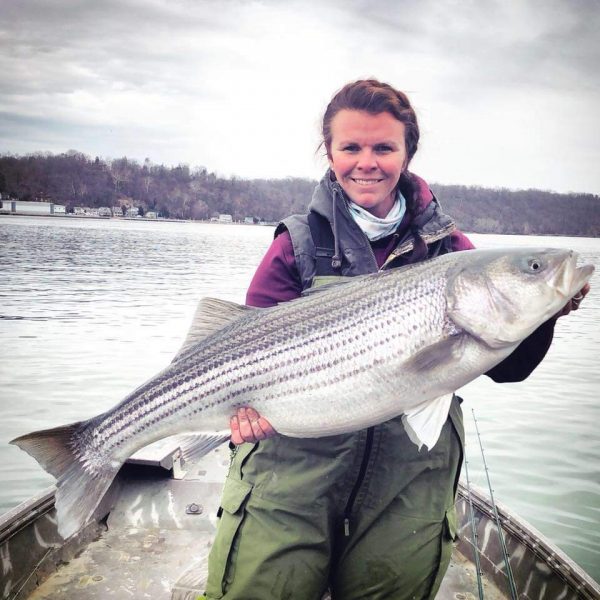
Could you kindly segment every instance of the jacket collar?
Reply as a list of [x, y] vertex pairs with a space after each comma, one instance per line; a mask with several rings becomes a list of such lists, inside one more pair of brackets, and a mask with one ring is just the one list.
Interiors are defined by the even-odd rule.
[[[327, 219], [333, 228], [334, 220], [334, 202], [337, 209], [335, 216], [339, 226], [350, 233], [351, 237], [357, 242], [366, 240], [366, 237], [352, 218], [343, 200], [345, 195], [339, 183], [331, 179], [331, 171], [328, 170], [315, 189], [308, 209], [315, 212]], [[413, 183], [413, 188], [416, 192], [417, 214], [413, 220], [419, 232], [429, 238], [437, 232], [443, 233], [442, 237], [455, 229], [454, 222], [448, 215], [444, 214], [438, 201], [433, 194], [425, 180], [416, 175], [411, 173], [410, 176]], [[408, 198], [412, 194], [407, 191], [404, 195]], [[413, 197], [412, 201], [413, 205], [415, 201]]]

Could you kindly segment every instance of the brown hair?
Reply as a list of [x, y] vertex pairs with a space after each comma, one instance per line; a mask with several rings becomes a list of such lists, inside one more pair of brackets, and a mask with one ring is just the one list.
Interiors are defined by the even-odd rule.
[[419, 138], [419, 129], [416, 115], [406, 95], [388, 84], [374, 79], [368, 79], [348, 83], [335, 94], [328, 105], [323, 117], [322, 128], [323, 143], [328, 156], [330, 156], [332, 139], [331, 124], [334, 117], [340, 110], [361, 110], [373, 114], [388, 112], [405, 125], [405, 139], [407, 158], [407, 163], [410, 162], [417, 150]]

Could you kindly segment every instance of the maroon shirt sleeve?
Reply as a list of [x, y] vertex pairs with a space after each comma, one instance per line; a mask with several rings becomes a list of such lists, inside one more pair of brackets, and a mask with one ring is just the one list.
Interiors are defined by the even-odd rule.
[[275, 238], [259, 265], [247, 291], [246, 305], [265, 308], [300, 297], [302, 290], [299, 274], [297, 269], [290, 235], [286, 230]]
[[453, 251], [458, 251], [474, 249], [475, 247], [468, 237], [459, 230], [455, 230], [451, 235], [451, 243]]

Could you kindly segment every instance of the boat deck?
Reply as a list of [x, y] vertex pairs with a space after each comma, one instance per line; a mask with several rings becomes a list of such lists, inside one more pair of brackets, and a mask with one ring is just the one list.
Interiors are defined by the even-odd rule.
[[[104, 600], [108, 598], [123, 599], [195, 600], [203, 591], [201, 583], [206, 570], [206, 562], [212, 535], [195, 531], [155, 529], [129, 529], [114, 528], [102, 533], [100, 538], [89, 544], [84, 551], [58, 570], [28, 596], [29, 600]], [[477, 584], [473, 564], [456, 551], [437, 600], [471, 600], [477, 597]], [[507, 598], [491, 582], [484, 580], [485, 599], [498, 600]], [[179, 577], [191, 568], [195, 570], [196, 577], [192, 578]]]
[[[229, 451], [224, 447], [203, 458], [200, 464], [180, 473], [181, 479], [174, 479], [171, 474], [179, 469], [177, 461], [165, 460], [160, 452], [154, 458], [148, 452], [122, 471], [114, 491], [115, 503], [106, 524], [94, 524], [81, 534], [82, 539], [72, 541], [73, 550], [65, 549], [65, 553], [45, 558], [42, 568], [38, 570], [40, 583], [30, 581], [15, 600], [103, 600], [109, 598], [195, 600], [204, 590], [207, 557], [213, 538], [218, 504], [225, 470], [229, 462]], [[477, 597], [477, 583], [473, 564], [456, 550], [438, 598], [444, 600], [472, 599]], [[486, 598], [493, 600], [505, 598], [490, 581], [485, 581]], [[41, 538], [48, 535], [41, 524], [36, 533]]]
[[[100, 514], [109, 514], [105, 522], [94, 522], [65, 542], [58, 536], [54, 507], [54, 494], [52, 488], [16, 508], [0, 518], [0, 598], [14, 600], [81, 600], [112, 599], [195, 600], [204, 590], [207, 560], [217, 521], [216, 513], [229, 460], [229, 451], [224, 445], [198, 461], [194, 456], [194, 446], [181, 441], [151, 447], [133, 456], [132, 463], [122, 469], [103, 503]], [[523, 598], [560, 598], [564, 600], [600, 600], [600, 586], [537, 532], [503, 506], [498, 504], [501, 524], [518, 590]], [[499, 600], [509, 597], [505, 564], [499, 549], [497, 526], [485, 496], [472, 488], [473, 516], [472, 521], [465, 491], [461, 487], [457, 504], [459, 520], [459, 540], [437, 600], [473, 600], [479, 597], [471, 539], [471, 525], [477, 529], [486, 600]]]

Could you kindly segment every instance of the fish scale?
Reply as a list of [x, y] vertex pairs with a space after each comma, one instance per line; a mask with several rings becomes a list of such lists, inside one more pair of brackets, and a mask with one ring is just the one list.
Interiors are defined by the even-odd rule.
[[[312, 402], [319, 403], [331, 394], [330, 389], [339, 384], [340, 369], [346, 377], [358, 376], [371, 369], [378, 362], [381, 369], [390, 359], [397, 360], [404, 354], [418, 350], [434, 336], [442, 334], [443, 328], [445, 278], [439, 276], [424, 283], [423, 276], [427, 277], [427, 268], [409, 270], [411, 277], [404, 277], [400, 287], [388, 285], [389, 277], [367, 278], [349, 298], [340, 298], [340, 293], [312, 297], [298, 303], [298, 311], [283, 311], [269, 319], [260, 313], [217, 334], [219, 338], [202, 341], [166, 381], [161, 381], [139, 397], [138, 401], [152, 421], [148, 424], [144, 414], [138, 414], [133, 428], [118, 431], [125, 437], [133, 437], [159, 423], [168, 428], [170, 405], [182, 404], [181, 417], [193, 419], [197, 413], [214, 410], [215, 406], [226, 407], [228, 417], [232, 408], [250, 403], [266, 413], [284, 412], [294, 414], [295, 398], [319, 387], [322, 393]], [[392, 351], [394, 341], [399, 338], [414, 341], [399, 352]], [[194, 383], [179, 383], [180, 372], [187, 372]], [[317, 365], [310, 373], [298, 367], [308, 361]], [[167, 398], [157, 390], [164, 383], [171, 392]], [[214, 405], [201, 404], [205, 396], [213, 399]], [[269, 377], [273, 377], [280, 387], [274, 390]], [[314, 360], [321, 355], [330, 356], [328, 361]], [[132, 421], [126, 412], [119, 421]], [[195, 390], [203, 390], [204, 394], [195, 399]], [[384, 329], [383, 323], [390, 324], [383, 335], [378, 331]], [[261, 351], [247, 352], [257, 344]], [[197, 364], [209, 366], [204, 370], [198, 370]], [[329, 345], [323, 343], [323, 338], [332, 340]], [[280, 425], [281, 432], [286, 432], [286, 425]], [[410, 334], [416, 331], [420, 332], [419, 338]], [[284, 362], [277, 362], [277, 357], [285, 357]], [[226, 395], [220, 397], [218, 392], [226, 390]], [[432, 331], [425, 337], [426, 327]], [[148, 396], [157, 399], [154, 404]], [[278, 407], [270, 406], [275, 401]]]
[[13, 440], [57, 478], [56, 506], [60, 532], [65, 538], [80, 528], [92, 515], [123, 461], [144, 445], [173, 434], [195, 431], [205, 453], [226, 439], [230, 417], [239, 406], [253, 406], [281, 434], [298, 437], [318, 437], [362, 429], [402, 414], [409, 438], [419, 445], [434, 446], [447, 416], [452, 393], [505, 358], [531, 332], [560, 309], [590, 278], [593, 266], [576, 267], [576, 254], [566, 250], [540, 249], [508, 249], [453, 253], [411, 266], [360, 277], [269, 309], [251, 309], [215, 299], [201, 303], [183, 348], [170, 365], [107, 412], [83, 422], [32, 433]]
[[[220, 338], [202, 341], [186, 360], [164, 379], [159, 376], [152, 386], [140, 387], [133, 405], [128, 397], [122, 403], [126, 410], [115, 409], [114, 414], [98, 426], [97, 440], [102, 442], [108, 437], [114, 441], [104, 447], [105, 453], [117, 445], [123, 447], [123, 452], [129, 452], [123, 440], [145, 432], [153, 437], [152, 426], [159, 424], [163, 427], [168, 424], [173, 405], [183, 405], [183, 417], [191, 418], [198, 407], [186, 412], [186, 407], [202, 402], [203, 396], [214, 397], [218, 390], [227, 390], [227, 396], [213, 400], [220, 407], [233, 400], [233, 407], [254, 401], [260, 405], [280, 398], [283, 407], [287, 395], [293, 397], [311, 388], [310, 376], [296, 366], [315, 359], [315, 355], [337, 355], [336, 349], [342, 347], [349, 349], [333, 363], [317, 361], [320, 379], [317, 385], [325, 391], [337, 382], [327, 377], [330, 372], [337, 373], [342, 365], [352, 374], [371, 367], [369, 363], [357, 371], [353, 364], [359, 356], [364, 362], [364, 355], [356, 351], [361, 333], [366, 340], [366, 346], [371, 354], [389, 347], [392, 339], [378, 334], [382, 322], [395, 323], [402, 330], [395, 335], [405, 336], [419, 328], [415, 316], [424, 315], [423, 320], [426, 324], [428, 311], [422, 310], [417, 301], [428, 298], [429, 289], [414, 275], [410, 280], [403, 282], [402, 292], [409, 314], [405, 315], [390, 302], [399, 295], [396, 287], [390, 288], [382, 277], [375, 287], [365, 281], [350, 299], [355, 310], [349, 311], [334, 297], [324, 302], [319, 295], [306, 300], [302, 311], [283, 311], [281, 317], [267, 320], [259, 313], [253, 318], [219, 333]], [[260, 393], [270, 386], [270, 381], [256, 385], [255, 380], [277, 374], [291, 387], [262, 397]], [[247, 354], [246, 347], [257, 344], [263, 351]], [[185, 372], [193, 383], [181, 382], [180, 372]], [[332, 341], [329, 346], [323, 344], [324, 331]], [[277, 356], [288, 357], [284, 363], [273, 363]], [[196, 390], [205, 391], [198, 399], [193, 396]], [[438, 290], [442, 289], [444, 280], [437, 278]], [[205, 404], [200, 408], [204, 411], [214, 408]], [[293, 385], [293, 381], [303, 381], [302, 385]], [[249, 368], [255, 369], [254, 374], [245, 372]], [[223, 371], [223, 361], [230, 366]], [[209, 365], [203, 371], [198, 365]], [[225, 354], [230, 360], [222, 361]], [[166, 396], [163, 389], [170, 390]], [[232, 342], [233, 334], [237, 343]]]

